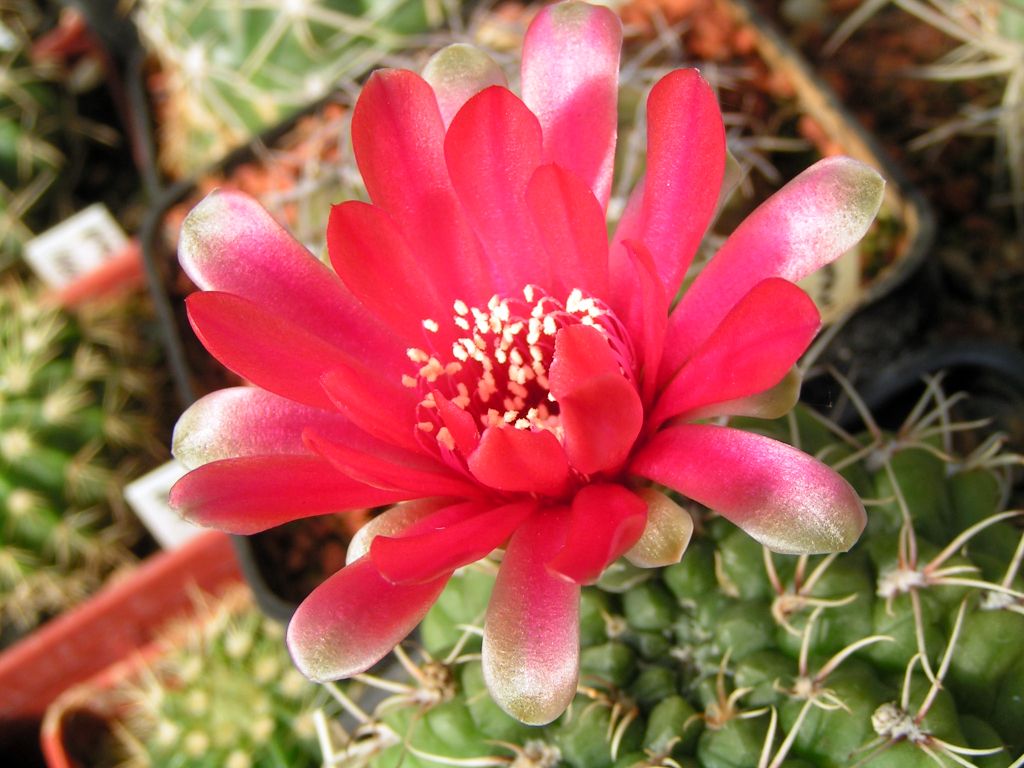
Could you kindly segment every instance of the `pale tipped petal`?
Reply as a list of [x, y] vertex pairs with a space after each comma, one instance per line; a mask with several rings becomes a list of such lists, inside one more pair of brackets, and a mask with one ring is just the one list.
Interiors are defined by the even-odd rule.
[[197, 336], [209, 352], [226, 367], [245, 379], [282, 397], [326, 410], [334, 410], [334, 405], [320, 385], [320, 377], [335, 368], [351, 368], [362, 371], [365, 382], [373, 383], [378, 402], [411, 400], [411, 393], [403, 391], [398, 374], [387, 376], [388, 369], [369, 368], [319, 333], [292, 321], [276, 311], [277, 305], [253, 301], [233, 294], [207, 291], [192, 294], [185, 300], [189, 320]]
[[486, 53], [477, 47], [462, 43], [457, 43], [445, 47], [432, 56], [423, 69], [422, 77], [434, 90], [445, 126], [449, 126], [455, 115], [470, 98], [491, 85], [507, 86], [507, 79], [501, 67]]
[[447, 500], [434, 498], [415, 500], [397, 504], [372, 518], [357, 530], [350, 541], [346, 553], [346, 564], [350, 564], [368, 554], [373, 540], [378, 535], [394, 536], [400, 534], [419, 521], [450, 504]]
[[300, 604], [289, 624], [287, 632], [288, 648], [298, 669], [311, 680], [322, 682], [348, 677], [365, 671], [391, 651], [422, 619], [445, 587], [450, 574], [422, 584], [396, 585], [383, 578], [368, 557], [363, 557], [327, 579]]
[[342, 416], [295, 402], [255, 387], [235, 387], [214, 392], [198, 400], [183, 413], [175, 426], [172, 443], [172, 454], [189, 470], [216, 460], [245, 456], [283, 454], [308, 455], [309, 451], [302, 442], [302, 429], [312, 426], [332, 439], [362, 444], [371, 449], [375, 442]]
[[607, 206], [611, 184], [617, 125], [618, 68], [622, 41], [622, 24], [610, 9], [579, 2], [567, 2], [548, 6], [541, 10], [531, 24], [524, 41], [522, 56], [522, 90], [524, 101], [539, 118], [544, 132], [544, 162], [553, 162], [573, 172], [587, 183], [602, 206]]
[[777, 419], [789, 413], [798, 402], [803, 378], [798, 367], [794, 366], [786, 374], [778, 384], [757, 394], [717, 403], [688, 412], [686, 419], [692, 421], [721, 416], [740, 416], [764, 419]]
[[721, 514], [771, 550], [787, 554], [813, 554], [848, 550], [857, 540], [866, 522], [865, 510], [856, 492], [837, 472], [794, 447], [757, 434], [711, 425], [686, 424], [666, 429], [654, 436], [632, 461], [631, 471], [667, 486]]
[[263, 305], [272, 306], [280, 317], [324, 338], [348, 352], [389, 372], [401, 364], [402, 343], [386, 331], [330, 270], [299, 243], [254, 199], [240, 192], [217, 189], [192, 209], [182, 224], [178, 255], [182, 268], [200, 289], [231, 293]]
[[378, 569], [387, 579], [396, 583], [421, 583], [483, 558], [503, 543], [523, 521], [537, 509], [537, 502], [533, 499], [488, 509], [483, 503], [471, 502], [438, 513], [439, 520], [427, 519], [409, 531], [397, 536], [377, 536], [371, 548], [371, 556]]
[[242, 535], [256, 533], [297, 519], [392, 503], [409, 498], [415, 494], [384, 490], [370, 486], [335, 471], [329, 463], [316, 456], [249, 456], [211, 462], [189, 472], [172, 487], [168, 502], [184, 519], [200, 525]]
[[635, 492], [647, 505], [647, 521], [641, 537], [624, 555], [633, 565], [644, 568], [661, 567], [677, 563], [681, 560], [689, 544], [694, 528], [693, 519], [687, 511], [665, 494], [653, 488], [641, 488]]
[[510, 715], [530, 725], [544, 725], [561, 715], [575, 696], [579, 672], [579, 586], [549, 573], [545, 566], [563, 544], [567, 523], [567, 510], [547, 509], [530, 517], [510, 539], [494, 588], [486, 616], [482, 654], [484, 677], [492, 698]]
[[728, 311], [757, 283], [769, 277], [779, 277], [795, 282], [841, 256], [863, 237], [880, 207], [884, 190], [884, 180], [873, 168], [847, 157], [830, 157], [820, 161], [803, 172], [762, 204], [742, 222], [689, 288], [670, 317], [665, 356], [661, 367], [663, 378], [672, 374], [714, 330]]

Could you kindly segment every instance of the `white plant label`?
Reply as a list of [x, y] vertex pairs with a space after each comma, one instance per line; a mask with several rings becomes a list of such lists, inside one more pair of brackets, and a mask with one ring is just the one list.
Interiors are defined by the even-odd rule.
[[103, 203], [95, 203], [31, 240], [25, 246], [25, 259], [36, 274], [50, 289], [61, 290], [79, 278], [98, 268], [118, 254], [128, 243], [128, 237]]
[[164, 549], [174, 549], [206, 530], [184, 520], [168, 505], [168, 494], [174, 483], [188, 471], [185, 466], [176, 461], [172, 460], [142, 476], [127, 485], [124, 490], [125, 499], [145, 526]]

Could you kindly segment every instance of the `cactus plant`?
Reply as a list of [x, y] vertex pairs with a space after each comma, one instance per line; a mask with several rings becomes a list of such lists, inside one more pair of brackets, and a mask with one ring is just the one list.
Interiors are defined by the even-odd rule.
[[18, 253], [23, 243], [34, 235], [29, 219], [32, 210], [55, 181], [64, 156], [54, 143], [54, 134], [60, 123], [53, 110], [57, 97], [50, 72], [28, 60], [28, 51], [32, 33], [40, 22], [40, 13], [36, 3], [17, 2], [5, 5], [0, 14], [0, 131], [0, 268], [5, 267], [12, 256]]
[[148, 650], [146, 662], [127, 664], [109, 685], [94, 687], [90, 683], [67, 695], [68, 700], [82, 704], [106, 718], [107, 736], [87, 759], [90, 766], [216, 766], [220, 768], [248, 768], [315, 765], [317, 749], [312, 713], [329, 707], [326, 693], [291, 668], [282, 642], [283, 628], [259, 613], [247, 588], [237, 585], [218, 597], [201, 594], [196, 616], [167, 628], [160, 639]]
[[250, 138], [326, 95], [343, 78], [354, 79], [366, 73], [410, 34], [424, 31], [437, 20], [439, 6], [426, 0], [312, 0], [287, 4], [283, 11], [275, 2], [228, 3], [217, 0], [144, 0], [135, 19], [145, 42], [159, 60], [163, 83], [161, 160], [164, 167], [175, 176], [191, 175]]
[[[792, 558], [771, 554], [723, 519], [691, 506], [696, 531], [682, 562], [653, 573], [622, 566], [582, 593], [581, 676], [576, 700], [566, 715], [543, 729], [524, 726], [503, 713], [488, 697], [482, 678], [478, 635], [493, 575], [482, 567], [457, 575], [422, 625], [418, 663], [399, 647], [395, 655], [407, 672], [404, 683], [360, 676], [358, 681], [388, 690], [390, 697], [370, 712], [349, 700], [349, 711], [363, 722], [325, 756], [329, 765], [417, 768], [448, 765], [565, 768], [752, 767], [1020, 766], [1024, 740], [1024, 541], [1017, 511], [1006, 512], [1007, 469], [1022, 459], [1001, 449], [999, 437], [950, 418], [950, 401], [934, 383], [897, 433], [884, 433], [868, 418], [868, 432], [853, 436], [801, 407], [784, 420], [761, 423], [766, 432], [816, 453], [842, 472], [869, 503], [868, 531], [850, 553]], [[954, 438], [965, 433], [979, 439], [973, 451], [959, 451]]]
[[156, 394], [152, 376], [139, 367], [141, 347], [122, 310], [93, 305], [76, 319], [43, 302], [36, 291], [11, 278], [0, 284], [0, 628], [24, 630], [87, 594], [114, 568], [130, 559], [129, 546], [137, 534], [124, 512], [121, 491], [124, 481], [148, 459], [161, 452], [145, 401]]

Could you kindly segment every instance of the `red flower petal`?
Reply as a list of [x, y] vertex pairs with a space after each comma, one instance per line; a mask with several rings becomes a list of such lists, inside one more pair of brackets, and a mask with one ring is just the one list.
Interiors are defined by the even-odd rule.
[[647, 504], [623, 486], [610, 484], [592, 484], [581, 489], [573, 499], [568, 531], [564, 547], [546, 565], [552, 572], [572, 582], [585, 585], [595, 582], [607, 565], [622, 555], [636, 543], [644, 531], [647, 515]]
[[594, 328], [578, 325], [560, 329], [555, 336], [555, 348], [549, 375], [551, 392], [558, 402], [561, 425], [564, 429], [565, 452], [572, 466], [585, 475], [615, 468], [624, 462], [642, 426], [643, 408], [635, 388], [624, 376], [619, 363], [603, 335]]
[[617, 125], [618, 70], [622, 38], [621, 21], [607, 8], [580, 3], [561, 3], [543, 8], [530, 25], [523, 44], [521, 73], [523, 100], [539, 118], [544, 131], [544, 161], [556, 163], [576, 174], [588, 185], [603, 208], [607, 206], [611, 184]]
[[545, 566], [563, 544], [567, 523], [567, 509], [545, 509], [531, 516], [512, 536], [497, 577], [485, 620], [482, 660], [486, 684], [494, 700], [509, 714], [527, 724], [540, 725], [550, 722], [562, 713], [575, 696], [579, 671], [579, 587], [549, 573]]
[[482, 493], [478, 486], [457, 474], [446, 466], [425, 456], [394, 448], [369, 452], [331, 441], [311, 430], [306, 430], [303, 437], [310, 450], [327, 459], [337, 470], [370, 486], [395, 491], [403, 499], [432, 496], [479, 497]]
[[604, 297], [608, 290], [608, 244], [604, 213], [590, 189], [574, 174], [556, 165], [543, 165], [533, 174], [526, 191], [526, 200], [553, 274], [552, 288], [557, 296], [567, 296], [571, 290], [578, 288], [591, 296]]
[[482, 305], [494, 292], [490, 273], [484, 262], [480, 245], [472, 231], [451, 185], [444, 157], [444, 126], [433, 90], [416, 74], [403, 70], [379, 70], [370, 76], [353, 110], [352, 139], [356, 160], [371, 200], [390, 214], [408, 243], [413, 247], [446, 302], [459, 298], [472, 305]]
[[661, 79], [651, 91], [647, 106], [648, 134], [647, 172], [644, 183], [642, 220], [639, 237], [652, 255], [669, 296], [675, 295], [715, 211], [724, 172], [726, 149], [724, 127], [716, 98], [711, 88], [694, 69], [673, 71]]
[[[341, 349], [322, 337], [276, 313], [276, 306], [271, 308], [231, 294], [208, 291], [190, 295], [186, 300], [189, 320], [198, 337], [208, 351], [230, 370], [265, 389], [286, 398], [328, 410], [335, 409], [320, 385], [320, 376], [334, 368], [360, 367]], [[386, 399], [390, 382], [366, 371], [366, 379], [378, 381], [382, 397]]]
[[322, 374], [320, 381], [321, 386], [335, 408], [368, 434], [408, 450], [419, 451], [419, 444], [415, 438], [414, 416], [415, 406], [410, 389], [394, 387], [382, 387], [381, 382], [367, 377], [364, 371], [340, 365]]
[[629, 263], [629, 280], [624, 273], [617, 278], [631, 289], [625, 308], [624, 316], [632, 338], [639, 368], [637, 373], [641, 383], [641, 401], [649, 405], [654, 398], [667, 325], [669, 298], [657, 273], [657, 268], [646, 248], [638, 241], [626, 241], [622, 249]]
[[373, 541], [377, 536], [396, 536], [406, 532], [412, 525], [454, 504], [450, 499], [436, 498], [422, 498], [396, 504], [369, 519], [353, 535], [346, 552], [346, 564], [350, 564], [368, 554]]
[[373, 488], [343, 475], [318, 456], [255, 456], [215, 461], [191, 471], [174, 485], [170, 493], [170, 503], [183, 518], [197, 524], [236, 534], [252, 534], [296, 519], [392, 503], [408, 498], [411, 494]]
[[872, 168], [849, 158], [834, 157], [822, 160], [802, 173], [762, 204], [742, 222], [686, 292], [670, 318], [662, 377], [670, 377], [710, 334], [733, 305], [757, 283], [769, 277], [781, 277], [794, 282], [836, 259], [859, 241], [873, 220], [882, 200], [884, 181]]
[[480, 433], [473, 416], [468, 412], [458, 407], [436, 390], [432, 390], [433, 398], [445, 427], [449, 430], [456, 447], [463, 457], [468, 457], [476, 448], [479, 443]]
[[471, 472], [482, 483], [500, 491], [516, 491], [556, 496], [564, 492], [569, 474], [569, 467], [565, 452], [558, 440], [552, 433], [542, 430], [535, 431], [521, 430], [507, 425], [486, 428], [483, 433], [478, 447], [468, 458], [467, 463]]
[[866, 522], [865, 510], [857, 494], [838, 473], [794, 447], [757, 434], [711, 425], [685, 424], [660, 431], [638, 452], [630, 467], [633, 472], [674, 489], [722, 515], [773, 551], [791, 554], [812, 554], [848, 550], [856, 541]]
[[312, 680], [322, 682], [351, 676], [365, 671], [391, 651], [422, 619], [445, 587], [450, 573], [426, 584], [396, 585], [383, 578], [367, 556], [340, 570], [314, 590], [299, 606], [288, 626], [287, 643], [295, 663], [301, 672]]
[[216, 460], [246, 456], [279, 454], [308, 455], [308, 451], [301, 439], [303, 429], [311, 426], [332, 440], [360, 444], [369, 451], [378, 444], [343, 416], [300, 404], [254, 387], [235, 387], [217, 391], [203, 397], [186, 410], [175, 425], [173, 443], [173, 455], [190, 469]]
[[[406, 341], [407, 345], [422, 346], [425, 331], [422, 323], [425, 319], [444, 320], [451, 315], [451, 304], [437, 295], [429, 276], [422, 268], [422, 262], [412, 251], [388, 214], [382, 209], [356, 200], [332, 206], [327, 228], [327, 246], [333, 266], [351, 292]], [[441, 323], [441, 336], [437, 337], [440, 346], [450, 345], [454, 338], [450, 323]]]
[[[504, 542], [537, 507], [537, 501], [531, 500], [502, 506], [486, 511], [480, 503], [460, 505], [460, 519], [448, 520], [442, 528], [430, 518], [421, 521], [406, 534], [398, 537], [378, 536], [371, 545], [371, 557], [382, 575], [396, 583], [422, 583], [485, 557]], [[430, 529], [418, 534], [417, 529]]]
[[780, 382], [807, 347], [820, 326], [820, 315], [815, 305], [803, 290], [786, 280], [774, 278], [760, 282], [730, 310], [718, 327], [667, 385], [647, 423], [653, 431], [667, 419], [699, 410], [706, 412], [707, 406], [747, 397], [769, 389]]
[[299, 326], [384, 371], [393, 371], [403, 364], [403, 347], [351, 294], [331, 271], [285, 231], [255, 200], [241, 193], [225, 190], [213, 192], [191, 211], [182, 226], [179, 248], [179, 260], [184, 270], [201, 289], [235, 294], [273, 310], [279, 317]]
[[469, 100], [452, 121], [445, 140], [445, 155], [451, 179], [469, 219], [482, 242], [500, 289], [507, 293], [516, 293], [527, 283], [550, 287], [550, 269], [539, 243], [525, 201], [526, 186], [541, 160], [541, 130], [536, 118], [517, 97], [505, 88], [494, 86], [483, 91]]

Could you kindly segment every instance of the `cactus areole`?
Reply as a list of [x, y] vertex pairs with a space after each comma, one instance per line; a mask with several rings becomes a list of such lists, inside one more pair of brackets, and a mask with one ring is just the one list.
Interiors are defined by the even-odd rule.
[[500, 571], [486, 617], [483, 662], [488, 689], [501, 707], [525, 722], [540, 724], [559, 716], [574, 696], [578, 677], [580, 588], [621, 555], [644, 567], [667, 565], [681, 558], [693, 526], [671, 491], [705, 504], [778, 553], [822, 553], [849, 549], [865, 525], [864, 507], [850, 486], [824, 464], [781, 442], [707, 421], [722, 415], [780, 416], [795, 403], [799, 382], [794, 366], [820, 326], [818, 310], [794, 281], [838, 257], [861, 238], [880, 206], [884, 184], [876, 172], [849, 158], [828, 158], [811, 167], [749, 215], [677, 301], [682, 282], [717, 205], [727, 157], [723, 122], [713, 91], [695, 70], [673, 71], [648, 96], [648, 166], [609, 241], [606, 222], [615, 142], [621, 22], [606, 8], [573, 2], [546, 7], [535, 18], [523, 42], [521, 98], [508, 89], [500, 69], [483, 53], [463, 44], [443, 49], [420, 75], [406, 70], [378, 70], [365, 85], [352, 116], [355, 155], [371, 201], [334, 205], [327, 226], [331, 271], [291, 238], [253, 201], [235, 193], [215, 192], [192, 211], [183, 228], [180, 263], [203, 291], [188, 298], [189, 319], [202, 342], [220, 361], [256, 386], [217, 391], [186, 411], [175, 430], [175, 455], [193, 470], [172, 490], [172, 502], [185, 518], [244, 535], [307, 516], [393, 504], [360, 532], [344, 568], [310, 595], [292, 619], [287, 640], [297, 667], [317, 681], [351, 676], [373, 665], [416, 626], [456, 569], [502, 548]]

